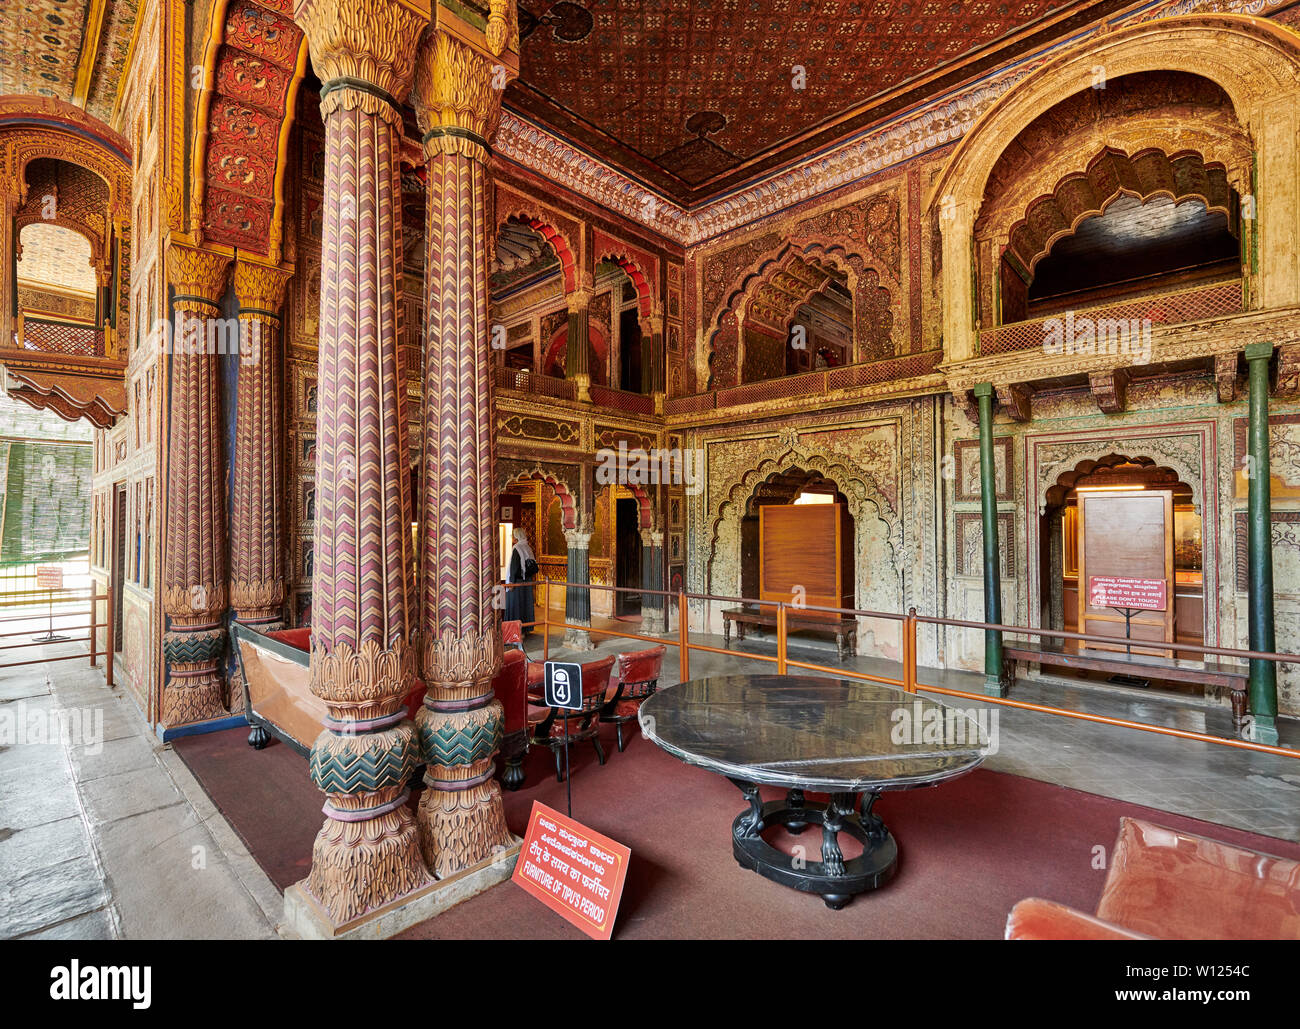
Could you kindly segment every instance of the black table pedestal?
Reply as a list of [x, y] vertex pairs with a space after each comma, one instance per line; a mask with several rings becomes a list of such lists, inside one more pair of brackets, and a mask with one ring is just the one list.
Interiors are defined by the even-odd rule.
[[[879, 818], [870, 812], [879, 793], [870, 793], [860, 814], [857, 793], [833, 793], [829, 803], [807, 802], [801, 790], [791, 790], [786, 799], [762, 802], [757, 784], [731, 778], [751, 805], [733, 821], [733, 854], [740, 865], [773, 881], [800, 891], [820, 895], [827, 906], [836, 911], [847, 905], [856, 894], [875, 889], [889, 881], [897, 869], [897, 843]], [[820, 862], [785, 853], [762, 840], [761, 832], [776, 825], [797, 836], [813, 825], [822, 827]], [[845, 861], [838, 840], [840, 833], [848, 833], [863, 845], [862, 855]]]

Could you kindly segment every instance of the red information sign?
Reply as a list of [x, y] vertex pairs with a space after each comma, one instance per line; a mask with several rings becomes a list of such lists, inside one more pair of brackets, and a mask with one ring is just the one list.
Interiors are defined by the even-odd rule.
[[1090, 576], [1089, 581], [1089, 599], [1091, 606], [1099, 608], [1105, 607], [1122, 609], [1164, 611], [1167, 606], [1167, 585], [1165, 579], [1147, 579], [1106, 576]]
[[63, 570], [61, 566], [38, 566], [36, 570], [37, 589], [61, 589], [63, 585]]
[[628, 848], [586, 828], [562, 814], [535, 801], [522, 848], [512, 876], [513, 881], [592, 938], [610, 940], [630, 857]]

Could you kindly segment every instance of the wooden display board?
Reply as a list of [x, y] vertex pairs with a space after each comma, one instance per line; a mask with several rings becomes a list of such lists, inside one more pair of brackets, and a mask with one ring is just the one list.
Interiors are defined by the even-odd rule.
[[[1170, 490], [1078, 491], [1079, 530], [1079, 632], [1086, 634], [1125, 637], [1125, 615], [1115, 608], [1122, 607], [1135, 611], [1129, 622], [1133, 641], [1174, 642], [1174, 597], [1173, 498]], [[1171, 657], [1171, 650], [1133, 646], [1132, 653]], [[1089, 649], [1124, 650], [1125, 645], [1081, 644]]]
[[[795, 601], [797, 588], [802, 588], [803, 603], [817, 606], [851, 608], [853, 600], [853, 542], [849, 535], [849, 524], [843, 504], [808, 504], [804, 505], [765, 505], [759, 508], [759, 598], [765, 601]], [[824, 612], [829, 620], [839, 616]], [[809, 617], [824, 613], [809, 611]]]

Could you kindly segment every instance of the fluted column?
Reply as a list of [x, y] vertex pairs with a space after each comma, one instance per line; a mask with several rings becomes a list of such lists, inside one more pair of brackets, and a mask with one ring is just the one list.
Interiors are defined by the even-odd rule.
[[216, 338], [214, 320], [219, 317], [228, 274], [229, 257], [174, 243], [167, 248], [168, 277], [173, 291], [174, 319], [170, 342], [171, 374], [167, 484], [168, 512], [164, 533], [163, 609], [170, 622], [163, 639], [167, 676], [162, 693], [161, 721], [168, 728], [218, 717], [228, 710], [222, 663], [226, 639], [224, 620], [227, 607], [225, 488], [218, 355], [208, 343]]
[[405, 379], [398, 344], [401, 101], [409, 91], [417, 42], [428, 15], [396, 0], [299, 0], [294, 18], [304, 30], [321, 87], [325, 140], [324, 223], [320, 310], [319, 377], [311, 662], [312, 688], [330, 713], [310, 755], [311, 779], [327, 794], [325, 823], [316, 839], [307, 889], [338, 925], [397, 900], [432, 881], [421, 859], [414, 819], [406, 807], [408, 782], [420, 762], [414, 727], [403, 706], [416, 678], [418, 612], [410, 581], [411, 550]]
[[280, 313], [290, 271], [240, 259], [235, 264], [234, 285], [240, 308], [240, 337], [231, 536], [231, 601], [237, 620], [261, 630], [281, 628], [285, 594], [284, 549], [283, 393]]
[[[571, 587], [589, 585], [589, 548], [592, 532], [575, 529], [564, 531], [567, 549], [567, 567], [566, 578]], [[591, 622], [590, 589], [566, 588], [565, 597], [565, 619], [567, 623], [590, 626]], [[564, 646], [569, 649], [587, 651], [594, 649], [589, 633], [580, 629], [568, 628], [564, 638]]]
[[516, 842], [506, 824], [492, 758], [500, 743], [504, 712], [492, 693], [492, 679], [502, 660], [499, 615], [491, 603], [496, 580], [492, 402], [488, 307], [487, 162], [506, 80], [517, 70], [517, 34], [511, 5], [507, 34], [486, 39], [444, 29], [442, 8], [417, 60], [415, 105], [427, 157], [426, 302], [422, 532], [423, 677], [428, 691], [417, 721], [427, 771], [418, 816], [421, 845], [429, 868], [442, 878], [483, 861]]
[[14, 287], [19, 248], [18, 241], [14, 233], [14, 219], [21, 202], [22, 182], [15, 176], [9, 176], [0, 166], [0, 261], [0, 269], [3, 273], [0, 277], [0, 347], [14, 347], [16, 297]]
[[662, 395], [665, 391], [665, 359], [663, 339], [663, 331], [664, 319], [661, 311], [657, 311], [648, 318], [648, 334], [643, 334], [643, 349], [645, 372], [645, 393], [653, 395]]
[[566, 378], [576, 380], [579, 400], [590, 402], [590, 353], [589, 306], [594, 291], [588, 286], [580, 286], [566, 296], [568, 319], [566, 346]]
[[[642, 576], [643, 589], [663, 589], [663, 558], [664, 534], [661, 530], [641, 529], [641, 535], [643, 547]], [[645, 634], [657, 635], [665, 632], [663, 597], [643, 592], [642, 597], [642, 629]]]

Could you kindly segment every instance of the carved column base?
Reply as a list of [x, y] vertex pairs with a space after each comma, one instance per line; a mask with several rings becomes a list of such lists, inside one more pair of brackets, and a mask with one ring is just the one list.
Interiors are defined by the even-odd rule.
[[663, 635], [666, 631], [664, 615], [661, 609], [654, 607], [643, 607], [641, 628], [644, 635]]
[[223, 678], [217, 670], [211, 670], [193, 674], [185, 672], [182, 666], [172, 670], [172, 675], [164, 687], [162, 700], [161, 721], [167, 728], [214, 719], [228, 714], [221, 700], [225, 685]]
[[168, 675], [163, 690], [160, 721], [168, 727], [208, 720], [226, 715], [226, 684], [219, 663], [224, 652], [225, 632], [221, 627], [196, 631], [170, 631], [164, 634], [164, 654]]
[[324, 731], [314, 742], [309, 763], [312, 781], [328, 795], [324, 809], [327, 819], [316, 840], [307, 888], [338, 923], [350, 921], [428, 884], [431, 879], [420, 858], [416, 825], [405, 805], [409, 795], [407, 784], [417, 765], [414, 724], [407, 718], [393, 725], [388, 726], [369, 730], [364, 722], [339, 722], [336, 729]]
[[[448, 791], [426, 778], [427, 789], [420, 802], [418, 820], [420, 844], [426, 863], [438, 878], [445, 878], [509, 848], [516, 842], [505, 823], [500, 786], [493, 778], [465, 790]], [[489, 761], [489, 775], [493, 769]]]
[[590, 651], [595, 649], [595, 645], [592, 641], [587, 631], [575, 629], [567, 629], [562, 645], [566, 649], [581, 651]]
[[417, 830], [414, 820], [404, 806], [385, 814], [359, 822], [327, 820], [314, 842], [311, 872], [306, 884], [310, 893], [328, 912], [338, 925], [398, 900], [432, 881], [418, 857]]
[[[426, 865], [440, 879], [474, 865], [515, 842], [505, 823], [500, 787], [494, 780], [494, 760], [501, 738], [504, 721], [503, 706], [491, 695], [489, 679], [479, 683], [472, 680], [432, 682], [423, 707], [417, 714], [416, 722], [421, 752], [426, 762], [425, 790], [418, 811], [420, 843]], [[491, 632], [466, 653], [489, 654], [496, 637]], [[445, 655], [452, 640], [445, 639], [440, 650]]]

